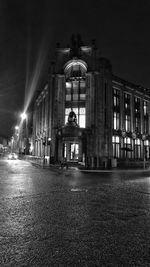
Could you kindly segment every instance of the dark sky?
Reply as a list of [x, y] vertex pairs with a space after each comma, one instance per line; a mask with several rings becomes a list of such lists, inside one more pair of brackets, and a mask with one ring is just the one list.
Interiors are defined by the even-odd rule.
[[63, 47], [69, 43], [71, 35], [80, 33], [85, 45], [90, 43], [92, 39], [96, 39], [97, 46], [99, 50], [100, 55], [106, 57], [111, 61], [113, 69], [113, 73], [128, 81], [150, 88], [150, 1], [126, 0], [98, 0], [86, 1], [82, 0], [70, 1], [59, 0], [54, 1], [48, 0], [37, 1], [31, 0], [0, 0], [0, 123], [0, 135], [10, 136], [24, 106], [24, 99], [25, 91], [34, 91], [44, 72], [47, 76], [48, 65], [53, 57], [54, 47], [58, 41]]

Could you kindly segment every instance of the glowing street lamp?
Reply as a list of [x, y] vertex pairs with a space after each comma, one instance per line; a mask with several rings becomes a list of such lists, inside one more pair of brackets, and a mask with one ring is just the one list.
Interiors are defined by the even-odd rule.
[[24, 112], [20, 115], [23, 121], [24, 120], [27, 118], [27, 114]]
[[[27, 150], [28, 136], [28, 117], [26, 113], [24, 112], [20, 114], [20, 116], [22, 120], [22, 124], [24, 124], [25, 128], [24, 127], [22, 128], [26, 130], [25, 131], [23, 130], [24, 139], [23, 137], [24, 140], [23, 143], [24, 144], [24, 148], [25, 156], [27, 154]], [[25, 125], [24, 123], [25, 120]]]
[[19, 126], [17, 124], [15, 127], [16, 132], [17, 131], [19, 130]]

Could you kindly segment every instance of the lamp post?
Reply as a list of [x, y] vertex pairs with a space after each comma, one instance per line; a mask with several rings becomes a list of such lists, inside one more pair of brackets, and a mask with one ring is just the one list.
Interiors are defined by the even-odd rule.
[[15, 126], [14, 139], [14, 148], [15, 152], [18, 152], [18, 148], [20, 147], [18, 147], [19, 133], [19, 126], [17, 125]]
[[19, 116], [21, 116], [22, 122], [22, 124], [24, 120], [25, 122], [25, 134], [26, 146], [24, 143], [24, 151], [26, 156], [27, 152], [27, 148], [28, 136], [28, 117], [26, 113], [24, 112]]
[[49, 165], [51, 162], [51, 137], [48, 137], [47, 139], [47, 143], [50, 147], [49, 152]]
[[15, 127], [16, 133], [19, 129], [19, 126], [17, 124]]
[[11, 139], [11, 152], [13, 152], [14, 146], [14, 136], [12, 136]]
[[143, 144], [143, 167], [145, 170], [145, 160], [146, 162], [145, 153], [145, 149], [144, 144], [146, 137], [147, 136], [143, 134], [142, 136]]

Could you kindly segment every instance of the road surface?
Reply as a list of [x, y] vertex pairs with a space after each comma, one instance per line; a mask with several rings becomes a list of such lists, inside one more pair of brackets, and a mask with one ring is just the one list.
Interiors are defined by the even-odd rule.
[[14, 266], [12, 267], [31, 266], [70, 267], [77, 266], [81, 267], [104, 266], [117, 266], [121, 267], [138, 266], [150, 266], [150, 172], [132, 172], [94, 173], [82, 173], [76, 170], [56, 171], [36, 167], [27, 162], [18, 160], [0, 160], [0, 266]]

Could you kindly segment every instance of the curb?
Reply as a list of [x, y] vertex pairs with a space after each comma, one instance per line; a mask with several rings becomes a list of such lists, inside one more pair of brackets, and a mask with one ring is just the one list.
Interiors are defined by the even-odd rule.
[[[103, 170], [94, 170], [94, 169], [92, 170], [82, 169], [75, 167], [70, 167], [69, 166], [68, 171], [78, 171], [88, 173], [114, 173], [131, 172], [137, 173], [140, 172], [150, 172], [150, 168], [146, 169], [142, 168], [144, 169], [119, 169]], [[44, 165], [37, 163], [33, 162], [29, 162], [33, 165], [44, 169], [59, 170], [60, 168], [60, 166], [58, 165]], [[63, 172], [63, 169], [62, 170]]]

